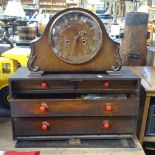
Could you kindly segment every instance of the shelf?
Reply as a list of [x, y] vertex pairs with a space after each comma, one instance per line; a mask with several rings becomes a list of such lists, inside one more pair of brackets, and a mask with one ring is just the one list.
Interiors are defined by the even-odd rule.
[[41, 6], [51, 6], [51, 4], [38, 4]]
[[66, 5], [53, 5], [53, 7], [59, 7], [57, 8], [62, 7], [66, 7]]
[[51, 8], [42, 8], [42, 10], [47, 11], [51, 11]]
[[54, 4], [51, 6], [58, 6], [56, 7], [67, 6], [65, 5], [61, 4], [63, 5]]
[[33, 0], [21, 0], [21, 4], [24, 5], [32, 5], [33, 4]]
[[40, 8], [44, 10], [42, 11], [50, 11], [55, 13], [67, 8], [73, 6], [74, 7], [78, 5], [75, 3], [66, 3], [66, 1], [64, 0], [47, 0], [45, 3], [44, 0], [40, 0], [39, 3]]
[[68, 5], [77, 5], [77, 3], [73, 3], [75, 2], [71, 3], [65, 3]]
[[143, 141], [148, 142], [155, 142], [155, 136], [145, 136]]
[[38, 10], [35, 8], [24, 8], [24, 10]]

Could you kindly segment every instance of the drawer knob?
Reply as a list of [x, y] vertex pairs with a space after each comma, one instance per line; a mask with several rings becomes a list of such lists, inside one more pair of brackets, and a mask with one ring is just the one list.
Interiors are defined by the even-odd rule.
[[110, 85], [111, 84], [107, 81], [104, 82], [104, 87], [109, 87]]
[[42, 128], [43, 130], [47, 130], [49, 127], [51, 125], [47, 122], [42, 122]]
[[106, 111], [112, 111], [112, 106], [110, 105], [106, 105], [105, 108]]
[[40, 112], [45, 112], [46, 111], [46, 107], [43, 105], [41, 105], [40, 108]]
[[106, 129], [110, 128], [110, 125], [109, 121], [104, 121], [103, 124], [103, 128]]
[[48, 108], [47, 104], [44, 102], [42, 102], [39, 109], [40, 109], [40, 112], [46, 112], [46, 111]]
[[47, 87], [47, 83], [46, 82], [42, 82], [41, 85], [44, 89], [45, 88]]

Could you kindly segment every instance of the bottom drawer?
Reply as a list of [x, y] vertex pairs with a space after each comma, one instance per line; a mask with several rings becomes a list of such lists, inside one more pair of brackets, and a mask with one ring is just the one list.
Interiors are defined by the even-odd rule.
[[14, 118], [14, 125], [15, 137], [18, 136], [47, 136], [64, 135], [82, 135], [101, 134], [132, 134], [134, 133], [134, 129], [135, 119], [132, 117], [65, 117], [61, 118], [62, 117], [58, 118]]

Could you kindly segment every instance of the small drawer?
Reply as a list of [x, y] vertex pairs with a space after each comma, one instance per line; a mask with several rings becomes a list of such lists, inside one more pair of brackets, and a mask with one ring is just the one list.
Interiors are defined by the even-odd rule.
[[138, 102], [139, 102], [137, 98], [132, 98], [134, 99], [116, 99], [110, 100], [112, 99], [98, 100], [91, 100], [71, 99], [37, 99], [29, 99], [25, 100], [21, 99], [17, 100], [12, 100], [11, 103], [11, 116], [14, 117], [36, 117], [65, 116], [135, 116], [137, 115], [138, 107]]
[[53, 80], [55, 81], [51, 80], [27, 80], [29, 81], [25, 80], [26, 81], [22, 80], [24, 81], [13, 81], [12, 84], [12, 89], [19, 90], [41, 90], [56, 89], [73, 89], [73, 82], [69, 81], [63, 81]]
[[132, 134], [134, 133], [134, 129], [135, 119], [132, 117], [62, 117], [64, 118], [61, 117], [57, 118], [14, 118], [14, 123], [15, 127], [14, 132], [15, 130], [15, 136], [43, 136], [68, 135], [84, 135], [105, 134]]
[[139, 81], [121, 80], [122, 81], [118, 80], [109, 80], [104, 81], [81, 81], [77, 82], [77, 89], [96, 89], [94, 90], [101, 89], [135, 89], [137, 86], [137, 82]]

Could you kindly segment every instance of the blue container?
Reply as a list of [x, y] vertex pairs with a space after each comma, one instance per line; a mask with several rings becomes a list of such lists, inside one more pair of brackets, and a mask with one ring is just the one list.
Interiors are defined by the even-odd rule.
[[113, 19], [113, 16], [110, 14], [102, 14], [98, 15], [100, 19], [104, 20], [105, 19]]

